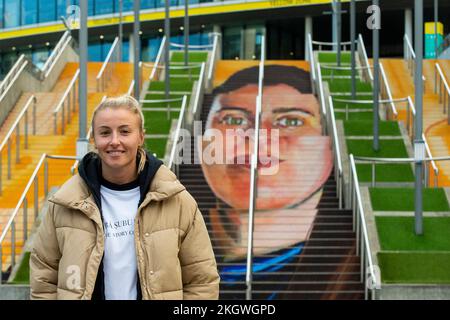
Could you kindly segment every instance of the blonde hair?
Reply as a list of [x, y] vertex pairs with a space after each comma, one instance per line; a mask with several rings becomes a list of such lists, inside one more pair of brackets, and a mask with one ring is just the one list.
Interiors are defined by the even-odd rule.
[[[121, 96], [108, 98], [101, 102], [94, 110], [91, 122], [91, 137], [94, 138], [94, 121], [96, 116], [98, 112], [107, 109], [124, 109], [129, 111], [138, 116], [140, 123], [140, 129], [142, 133], [145, 133], [144, 121], [144, 117], [142, 112], [140, 108], [139, 102], [133, 97], [129, 95], [123, 95]], [[144, 168], [146, 160], [146, 152], [143, 146], [144, 145], [140, 145], [137, 151], [140, 156], [140, 160], [138, 166], [137, 173], [139, 174]]]

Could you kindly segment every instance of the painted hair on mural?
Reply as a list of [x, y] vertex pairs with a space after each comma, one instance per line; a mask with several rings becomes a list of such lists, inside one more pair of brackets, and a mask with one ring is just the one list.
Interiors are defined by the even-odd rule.
[[[309, 72], [294, 66], [276, 65], [268, 65], [264, 67], [264, 78], [263, 82], [264, 86], [270, 86], [280, 84], [285, 84], [290, 86], [305, 94], [312, 93], [311, 87], [310, 76]], [[214, 95], [231, 92], [243, 86], [253, 84], [258, 85], [259, 70], [258, 66], [247, 68], [235, 73], [230, 77], [221, 85], [213, 90]]]

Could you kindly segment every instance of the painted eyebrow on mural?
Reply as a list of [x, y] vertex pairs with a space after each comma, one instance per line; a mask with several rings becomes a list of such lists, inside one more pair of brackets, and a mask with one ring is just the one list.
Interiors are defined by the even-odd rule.
[[305, 109], [297, 107], [295, 108], [288, 107], [290, 108], [285, 108], [281, 107], [283, 108], [278, 108], [272, 111], [272, 113], [276, 114], [279, 113], [299, 112], [305, 113], [309, 115], [313, 116], [315, 115], [311, 112]]
[[248, 115], [248, 116], [252, 116], [254, 114], [248, 110], [244, 108], [231, 106], [223, 106], [216, 112], [227, 111], [240, 111]]

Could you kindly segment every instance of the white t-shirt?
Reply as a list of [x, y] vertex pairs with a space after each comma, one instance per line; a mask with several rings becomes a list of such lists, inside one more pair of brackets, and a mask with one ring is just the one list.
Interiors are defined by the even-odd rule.
[[140, 191], [139, 187], [128, 190], [113, 190], [101, 185], [100, 189], [104, 231], [105, 235], [105, 247], [103, 264], [105, 291], [105, 300], [137, 300], [137, 265], [134, 238], [134, 223], [140, 197]]

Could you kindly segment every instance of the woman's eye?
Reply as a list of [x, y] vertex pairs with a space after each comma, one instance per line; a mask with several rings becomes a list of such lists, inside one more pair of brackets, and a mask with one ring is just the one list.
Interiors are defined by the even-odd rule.
[[283, 117], [276, 120], [275, 124], [278, 126], [287, 128], [288, 127], [298, 127], [303, 125], [304, 123], [304, 121], [298, 118], [287, 117]]
[[101, 133], [100, 131], [100, 135], [105, 136], [109, 134], [110, 133], [106, 131], [102, 131]]
[[245, 118], [237, 116], [225, 116], [221, 121], [221, 123], [232, 126], [240, 126], [247, 125], [248, 121]]

